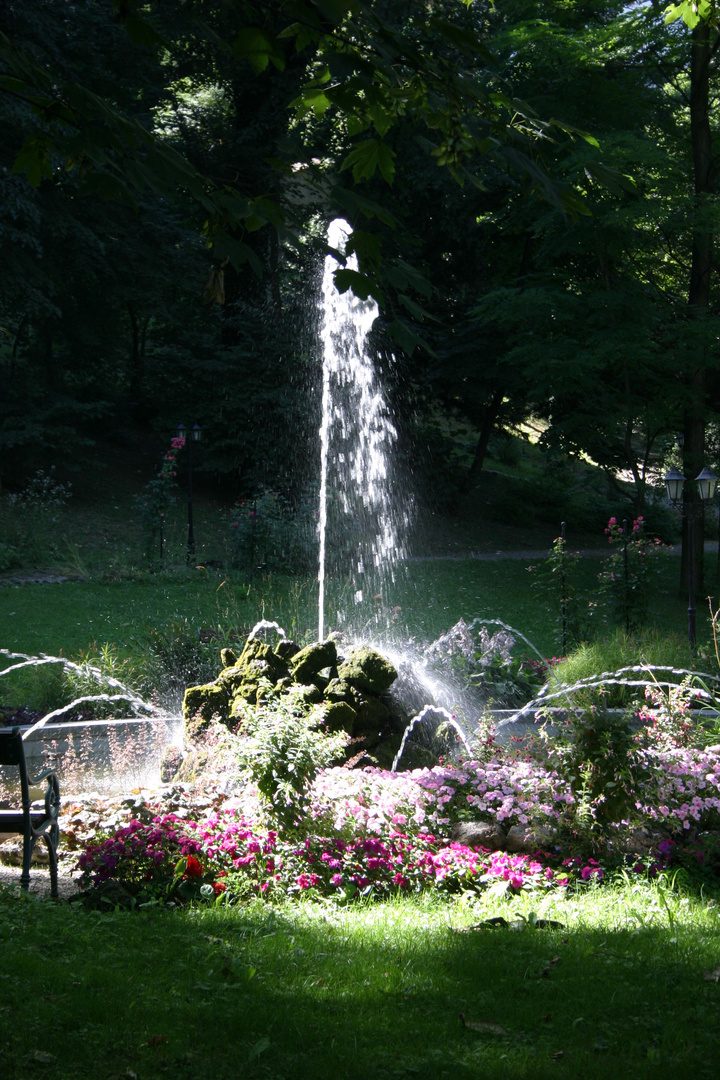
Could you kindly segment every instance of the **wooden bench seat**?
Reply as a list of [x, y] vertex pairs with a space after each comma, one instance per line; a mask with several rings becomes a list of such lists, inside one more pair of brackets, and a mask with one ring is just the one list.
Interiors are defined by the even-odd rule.
[[[24, 742], [19, 728], [0, 729], [0, 765], [17, 768], [20, 785], [20, 806], [16, 809], [0, 809], [0, 834], [11, 835], [20, 834], [23, 838], [23, 860], [20, 886], [27, 890], [30, 883], [30, 867], [33, 850], [38, 840], [42, 837], [48, 849], [52, 897], [58, 897], [58, 873], [57, 850], [59, 838], [59, 825], [58, 821], [60, 804], [59, 782], [55, 772], [49, 769], [32, 778], [28, 776]], [[44, 806], [32, 805], [30, 797], [30, 788], [45, 783]]]

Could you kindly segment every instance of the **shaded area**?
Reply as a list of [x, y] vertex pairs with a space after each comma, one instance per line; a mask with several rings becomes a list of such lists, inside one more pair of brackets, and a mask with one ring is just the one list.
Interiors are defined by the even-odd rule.
[[593, 929], [568, 909], [556, 912], [568, 929], [542, 930], [483, 927], [455, 933], [502, 908], [403, 903], [369, 906], [345, 913], [328, 908], [196, 909], [182, 913], [153, 908], [134, 913], [88, 914], [76, 908], [0, 897], [0, 963], [23, 993], [5, 997], [0, 1044], [0, 1068], [6, 1077], [105, 1077], [126, 1076], [348, 1078], [409, 1076], [432, 1077], [702, 1077], [714, 1075], [720, 1039], [716, 1023], [720, 985], [702, 974], [718, 964], [717, 914], [667, 893], [665, 910], [656, 892], [640, 888], [618, 908], [619, 893], [603, 893], [605, 919], [595, 916]]

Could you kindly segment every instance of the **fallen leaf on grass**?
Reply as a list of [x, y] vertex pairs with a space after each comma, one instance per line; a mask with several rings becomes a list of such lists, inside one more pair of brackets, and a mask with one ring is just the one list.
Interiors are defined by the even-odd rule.
[[565, 929], [565, 925], [555, 920], [542, 918], [534, 919], [527, 919], [520, 915], [510, 924], [504, 917], [498, 916], [481, 921], [482, 922], [465, 927], [451, 928], [453, 933], [465, 933], [490, 928], [510, 928], [516, 930], [520, 930], [530, 927], [537, 929]]
[[167, 1041], [167, 1037], [164, 1035], [153, 1035], [148, 1037], [147, 1042], [147, 1046], [157, 1046], [162, 1044]]
[[494, 1022], [488, 1021], [478, 1021], [466, 1020], [464, 1014], [460, 1013], [459, 1015], [464, 1028], [471, 1029], [479, 1032], [503, 1035], [508, 1034], [506, 1030], [500, 1025]]
[[546, 978], [550, 976], [552, 969], [559, 961], [560, 957], [556, 955], [549, 961], [547, 963], [541, 973], [541, 977]]
[[711, 971], [709, 970], [703, 970], [703, 978], [707, 981], [711, 981], [720, 982], [720, 966]]

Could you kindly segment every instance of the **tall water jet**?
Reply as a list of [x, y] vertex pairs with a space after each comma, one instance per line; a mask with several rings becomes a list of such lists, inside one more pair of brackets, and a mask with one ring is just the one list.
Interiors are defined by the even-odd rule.
[[[368, 348], [368, 336], [379, 311], [374, 300], [361, 301], [349, 290], [341, 294], [335, 286], [334, 273], [342, 265], [330, 254], [325, 259], [321, 298], [323, 371], [319, 529], [319, 607], [318, 638], [323, 641], [325, 629], [325, 590], [330, 541], [335, 545], [336, 563], [350, 573], [355, 605], [382, 593], [382, 586], [403, 552], [395, 521], [406, 515], [391, 498], [391, 454], [398, 436], [378, 383], [374, 363]], [[334, 220], [328, 230], [328, 246], [343, 254], [352, 229], [343, 219]], [[357, 259], [353, 253], [345, 260], [346, 269], [357, 270]], [[344, 612], [335, 614], [339, 624], [345, 621]]]

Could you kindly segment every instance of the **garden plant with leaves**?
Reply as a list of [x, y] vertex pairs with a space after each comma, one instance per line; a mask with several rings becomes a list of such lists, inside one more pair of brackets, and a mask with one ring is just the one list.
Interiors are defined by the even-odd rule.
[[271, 815], [284, 830], [296, 828], [304, 813], [310, 788], [319, 771], [343, 760], [347, 737], [344, 732], [329, 732], [323, 729], [321, 718], [299, 696], [288, 693], [275, 694], [269, 683], [267, 692], [260, 704], [248, 706], [239, 719], [236, 728], [238, 762], [255, 783]]

